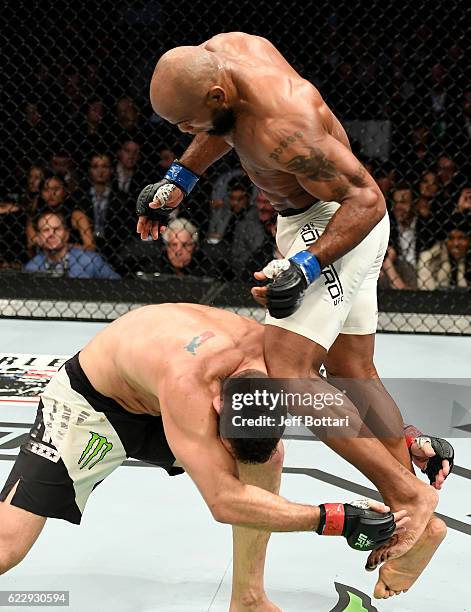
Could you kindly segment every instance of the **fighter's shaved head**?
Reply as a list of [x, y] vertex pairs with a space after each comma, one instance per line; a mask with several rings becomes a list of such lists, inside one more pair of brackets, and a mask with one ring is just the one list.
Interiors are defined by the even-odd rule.
[[207, 50], [202, 46], [181, 46], [170, 50], [161, 56], [157, 64], [151, 81], [150, 92], [151, 103], [155, 112], [161, 116], [172, 121], [183, 119], [186, 112], [196, 105], [201, 105], [206, 98], [211, 87], [219, 83], [222, 67], [215, 54]]

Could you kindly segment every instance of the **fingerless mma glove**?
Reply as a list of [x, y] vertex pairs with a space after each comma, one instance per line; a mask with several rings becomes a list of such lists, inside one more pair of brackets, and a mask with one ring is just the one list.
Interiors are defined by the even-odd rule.
[[437, 475], [442, 467], [442, 460], [448, 460], [451, 472], [454, 465], [454, 447], [446, 440], [441, 438], [425, 435], [412, 425], [409, 425], [404, 428], [404, 433], [409, 451], [411, 453], [411, 446], [416, 441], [421, 448], [428, 441], [435, 452], [435, 456], [428, 459], [426, 467], [420, 471], [428, 476], [431, 485], [434, 483]]
[[387, 542], [395, 531], [395, 521], [392, 513], [379, 513], [363, 506], [359, 507], [353, 501], [351, 504], [333, 503], [320, 504], [320, 517], [319, 526], [316, 531], [319, 535], [344, 536], [351, 548], [361, 551], [372, 550], [381, 546]]
[[[136, 205], [136, 214], [139, 216], [143, 215], [153, 221], [158, 221], [165, 225], [170, 215], [174, 210], [173, 206], [168, 208], [165, 204], [174, 188], [175, 185], [180, 188], [186, 196], [190, 193], [198, 181], [200, 177], [175, 160], [170, 167], [162, 180], [155, 184], [149, 185], [143, 189], [138, 197]], [[163, 203], [161, 207], [154, 209], [149, 207], [149, 204], [155, 200], [156, 196]]]
[[[308, 251], [304, 250], [299, 252], [289, 259], [284, 261], [289, 263], [284, 270], [277, 274], [272, 282], [269, 284], [267, 292], [267, 307], [269, 312], [272, 317], [279, 319], [287, 317], [294, 313], [299, 307], [302, 301], [306, 288], [320, 276], [321, 272], [320, 265], [316, 257]], [[268, 264], [267, 269], [272, 264]], [[276, 263], [276, 260], [270, 263]]]

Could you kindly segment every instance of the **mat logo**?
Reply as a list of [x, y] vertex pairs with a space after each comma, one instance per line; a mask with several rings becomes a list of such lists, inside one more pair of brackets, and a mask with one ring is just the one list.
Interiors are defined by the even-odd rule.
[[[105, 457], [106, 454], [113, 448], [113, 444], [107, 440], [107, 438], [94, 432], [90, 432], [91, 437], [78, 462], [79, 466], [85, 458], [85, 460], [79, 469], [84, 469], [87, 465], [89, 470]], [[94, 462], [90, 463], [95, 457], [99, 457]]]
[[339, 597], [339, 599], [335, 607], [330, 610], [330, 612], [378, 612], [377, 608], [373, 605], [369, 596], [355, 588], [339, 583], [335, 582], [335, 587]]
[[[334, 265], [332, 264], [323, 268], [321, 275], [324, 277], [324, 284], [327, 288], [329, 294], [332, 299], [334, 306], [343, 302], [344, 298], [343, 288]], [[301, 229], [301, 236], [307, 247], [312, 244], [320, 237], [321, 233], [312, 223], [306, 223]]]

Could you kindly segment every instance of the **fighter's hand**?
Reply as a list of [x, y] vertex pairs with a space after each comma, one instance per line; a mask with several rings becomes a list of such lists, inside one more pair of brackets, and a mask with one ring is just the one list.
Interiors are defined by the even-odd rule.
[[142, 190], [137, 200], [136, 207], [136, 212], [138, 216], [137, 232], [140, 234], [142, 240], [147, 240], [149, 233], [155, 241], [158, 239], [161, 232], [165, 230], [170, 215], [173, 211], [182, 201], [184, 197], [184, 193], [179, 187], [165, 179], [157, 183], [146, 187]]
[[271, 279], [270, 283], [264, 288], [255, 287], [251, 293], [259, 304], [266, 305], [271, 316], [278, 319], [290, 316], [298, 309], [302, 301], [306, 288], [320, 276], [321, 269], [317, 258], [308, 251], [301, 251], [288, 259], [274, 259], [260, 272], [255, 273], [255, 279], [260, 280]]
[[361, 499], [348, 504], [336, 503], [323, 504], [319, 505], [320, 513], [319, 525], [316, 530], [318, 534], [323, 535], [337, 536], [341, 535], [346, 538], [350, 547], [360, 551], [364, 551], [376, 549], [388, 542], [395, 533], [405, 530], [408, 519], [405, 509], [392, 514], [390, 508], [382, 503], [367, 499]]
[[423, 473], [427, 474], [431, 485], [439, 491], [442, 487], [445, 480], [452, 471], [454, 464], [454, 450], [451, 444], [446, 440], [437, 437], [424, 435], [422, 432], [412, 425], [408, 425], [404, 427], [405, 439], [410, 452], [412, 461]]
[[[429, 459], [436, 456], [436, 454], [432, 446], [431, 441], [425, 441], [425, 443], [421, 445], [416, 441], [410, 446], [410, 451], [413, 464], [419, 468], [424, 473], [426, 473], [428, 465]], [[430, 484], [438, 490], [441, 490], [445, 480], [450, 472], [450, 462], [445, 458], [441, 463], [441, 467], [435, 475], [435, 480]]]

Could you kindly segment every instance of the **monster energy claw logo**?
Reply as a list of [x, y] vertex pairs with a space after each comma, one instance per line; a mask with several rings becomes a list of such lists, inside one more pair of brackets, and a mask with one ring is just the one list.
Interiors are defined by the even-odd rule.
[[373, 605], [369, 596], [355, 588], [335, 582], [335, 587], [339, 596], [339, 600], [334, 608], [332, 608], [330, 612], [378, 612], [377, 608]]
[[[113, 448], [113, 444], [107, 440], [107, 438], [94, 432], [90, 432], [91, 437], [78, 462], [79, 465], [85, 458], [85, 460], [79, 469], [84, 469], [87, 465], [89, 470], [90, 469], [103, 459], [106, 454]], [[93, 463], [89, 463], [95, 458], [97, 459]]]

